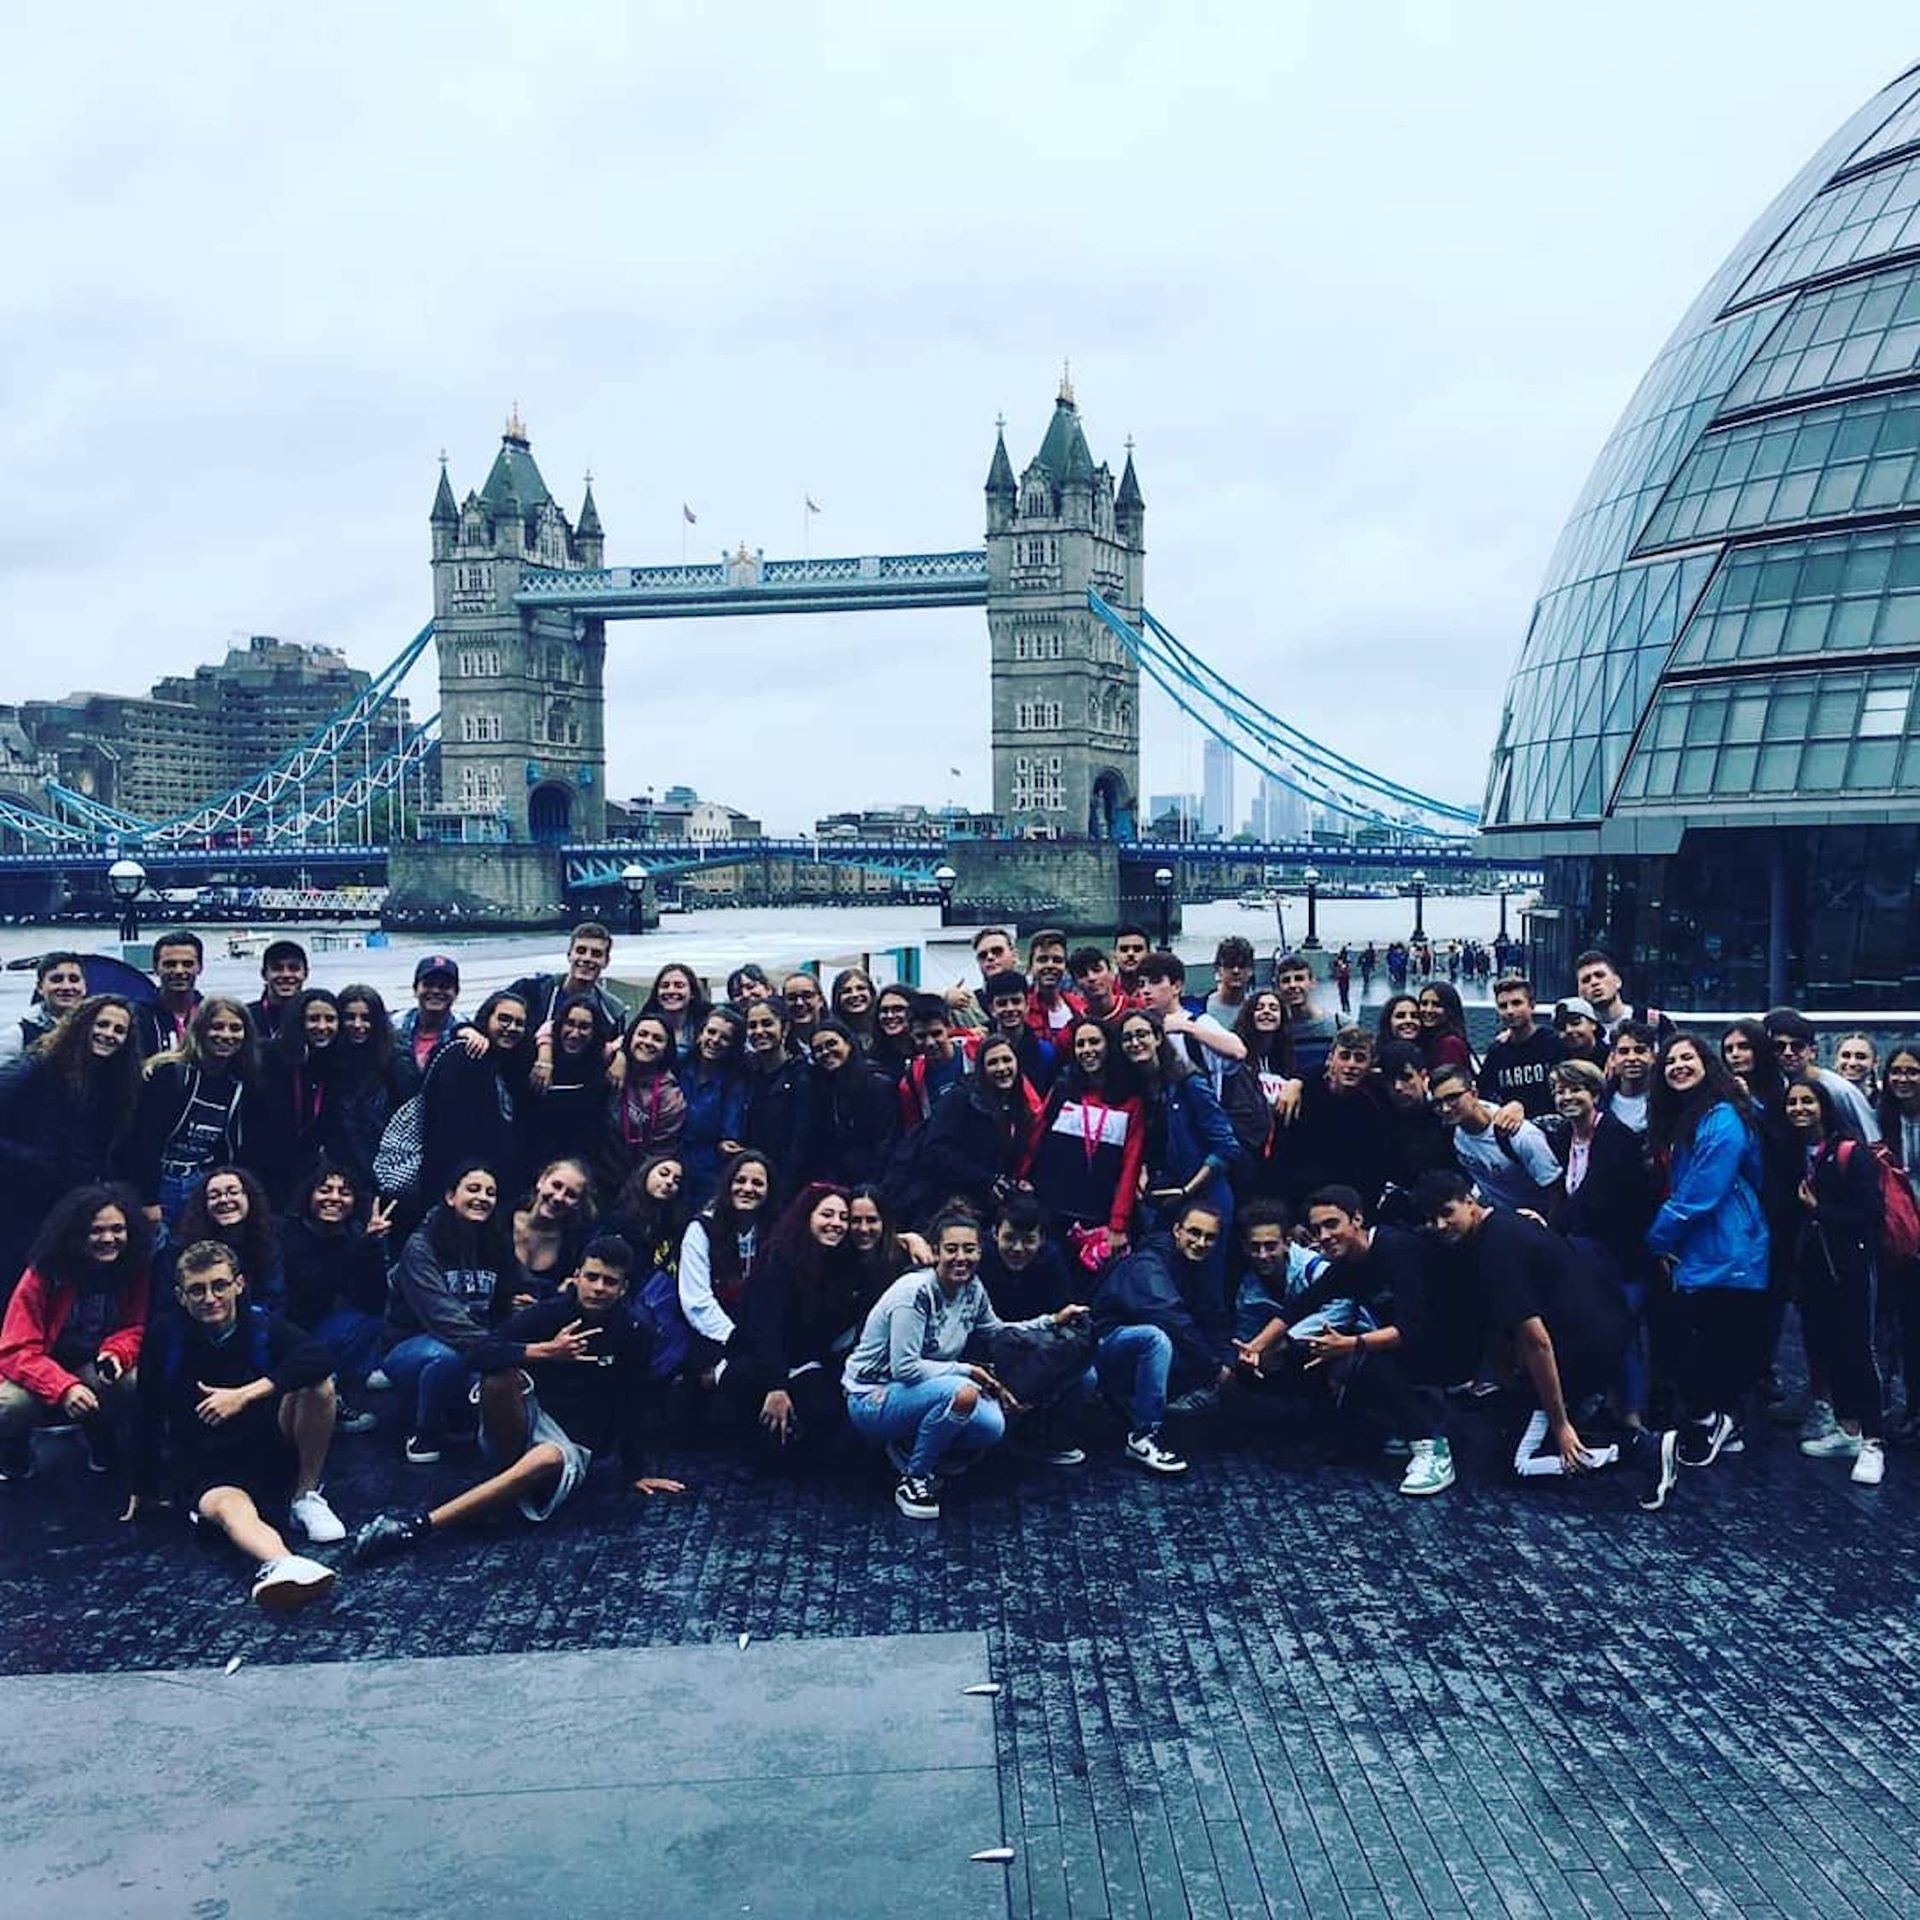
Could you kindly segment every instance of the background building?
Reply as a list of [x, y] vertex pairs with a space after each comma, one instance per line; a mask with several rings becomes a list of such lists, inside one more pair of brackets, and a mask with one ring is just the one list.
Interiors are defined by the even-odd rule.
[[[367, 688], [370, 679], [332, 648], [302, 645], [259, 634], [220, 661], [157, 682], [146, 696], [77, 692], [57, 701], [27, 701], [16, 709], [18, 727], [48, 771], [67, 786], [154, 823], [192, 811], [273, 763], [318, 732]], [[397, 727], [408, 726], [403, 700]]]
[[1201, 823], [1204, 835], [1220, 838], [1231, 838], [1237, 830], [1234, 777], [1235, 755], [1223, 741], [1208, 735], [1203, 746], [1203, 791]]
[[1920, 68], [1911, 69], [1854, 115], [1762, 215], [1682, 320], [1606, 445], [1558, 545], [1505, 699], [1483, 810], [1490, 851], [1545, 862], [1544, 911], [1529, 919], [1537, 968], [1556, 991], [1580, 948], [1596, 943], [1631, 961], [1630, 996], [1664, 1006], [1755, 1007], [1774, 1002], [1914, 1006], [1920, 983], [1920, 421]]

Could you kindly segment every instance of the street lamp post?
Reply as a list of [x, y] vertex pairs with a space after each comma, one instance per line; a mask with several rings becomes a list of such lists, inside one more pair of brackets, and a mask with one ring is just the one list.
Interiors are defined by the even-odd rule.
[[944, 862], [934, 870], [933, 879], [939, 894], [940, 906], [940, 924], [943, 929], [951, 925], [952, 898], [958, 875], [951, 865]]
[[1497, 943], [1503, 950], [1508, 940], [1508, 896], [1513, 884], [1513, 876], [1504, 874], [1498, 878], [1499, 919]]
[[1321, 944], [1317, 935], [1317, 888], [1322, 876], [1317, 868], [1310, 865], [1304, 870], [1303, 877], [1306, 889], [1307, 926], [1303, 950], [1318, 950]]
[[627, 893], [629, 904], [629, 931], [635, 934], [644, 934], [644, 897], [649, 875], [645, 867], [635, 862], [624, 867], [620, 874], [620, 880]]
[[122, 907], [120, 938], [123, 943], [133, 943], [139, 940], [138, 897], [147, 880], [146, 869], [135, 859], [124, 857], [113, 862], [107, 873], [107, 881], [112, 894]]
[[1411, 938], [1416, 941], [1424, 939], [1425, 935], [1423, 914], [1424, 904], [1424, 891], [1427, 877], [1424, 870], [1416, 870], [1412, 876], [1414, 899], [1414, 922]]
[[1172, 891], [1175, 879], [1174, 871], [1170, 867], [1162, 866], [1155, 870], [1153, 880], [1158, 893], [1159, 909], [1159, 945], [1162, 951], [1170, 950]]

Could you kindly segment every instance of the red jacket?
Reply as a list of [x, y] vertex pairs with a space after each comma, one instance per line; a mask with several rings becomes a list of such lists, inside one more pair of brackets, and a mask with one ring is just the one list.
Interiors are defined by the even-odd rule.
[[[56, 1408], [70, 1388], [81, 1382], [53, 1358], [53, 1349], [70, 1314], [76, 1290], [50, 1283], [31, 1267], [23, 1275], [0, 1324], [0, 1375]], [[138, 1366], [148, 1312], [150, 1279], [143, 1268], [118, 1297], [119, 1324], [100, 1343], [98, 1353], [112, 1356], [128, 1374]]]

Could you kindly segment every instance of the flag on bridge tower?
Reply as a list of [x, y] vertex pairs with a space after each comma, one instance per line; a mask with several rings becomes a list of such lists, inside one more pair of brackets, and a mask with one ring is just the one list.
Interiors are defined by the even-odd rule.
[[819, 514], [822, 510], [818, 504], [808, 494], [805, 498], [805, 509], [810, 514]]
[[697, 524], [697, 518], [690, 506], [683, 502], [683, 519], [687, 525]]

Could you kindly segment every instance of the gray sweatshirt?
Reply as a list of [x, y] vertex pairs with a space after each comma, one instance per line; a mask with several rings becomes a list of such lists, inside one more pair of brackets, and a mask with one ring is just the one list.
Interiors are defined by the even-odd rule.
[[1048, 1313], [1027, 1321], [1004, 1323], [998, 1318], [978, 1274], [950, 1296], [932, 1270], [919, 1270], [897, 1279], [873, 1305], [843, 1370], [842, 1389], [849, 1394], [876, 1392], [892, 1384], [913, 1384], [969, 1370], [962, 1356], [971, 1334], [1007, 1326], [1037, 1327], [1052, 1322]]

